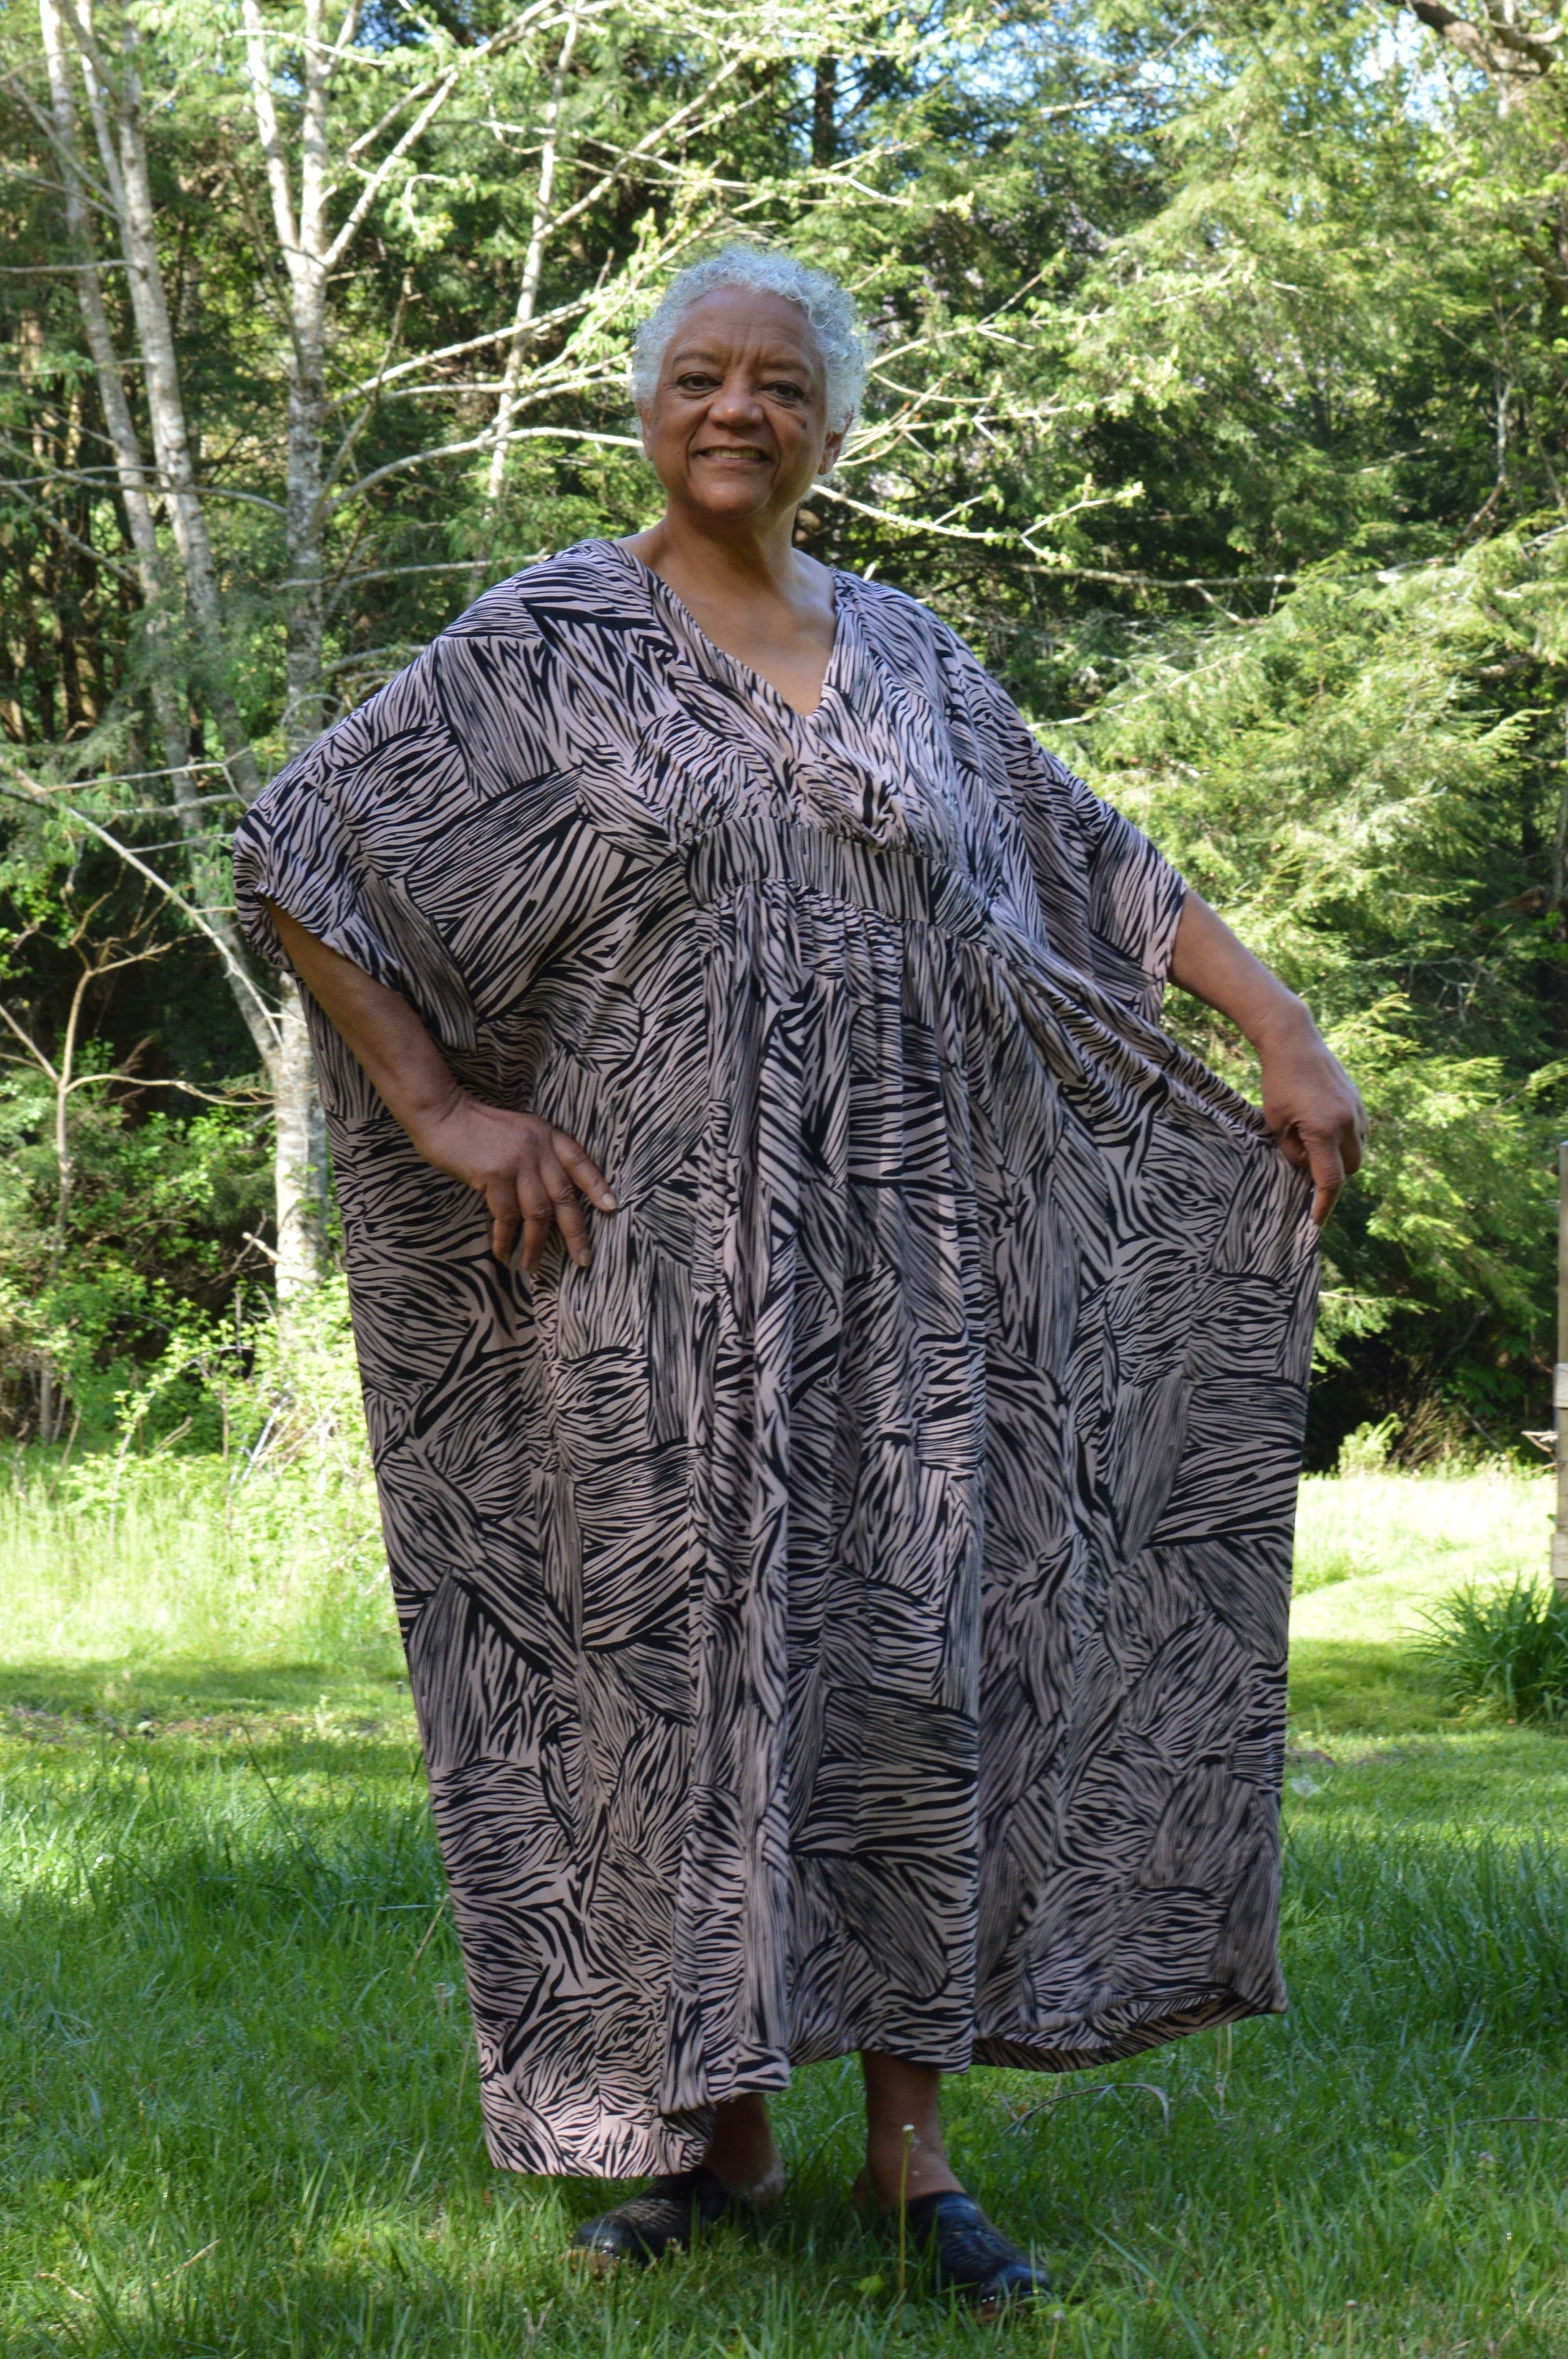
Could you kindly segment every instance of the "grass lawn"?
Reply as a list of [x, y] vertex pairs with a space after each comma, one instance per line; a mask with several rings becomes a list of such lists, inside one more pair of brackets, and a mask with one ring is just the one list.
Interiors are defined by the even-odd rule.
[[759, 2252], [729, 2234], [645, 2277], [584, 2284], [562, 2265], [562, 2241], [602, 2190], [498, 2176], [482, 2159], [457, 1955], [444, 1912], [405, 1684], [371, 1591], [326, 1598], [284, 1564], [271, 1608], [252, 1541], [211, 1497], [139, 1495], [133, 1512], [66, 1515], [33, 1491], [0, 1526], [0, 2339], [6, 2353], [305, 2359], [310, 2354], [582, 2354], [582, 2359], [847, 2359], [990, 2347], [1065, 2359], [1379, 2359], [1384, 2354], [1568, 2354], [1568, 1738], [1443, 1723], [1408, 1644], [1420, 1604], [1468, 1575], [1506, 1575], [1543, 1557], [1545, 1487], [1518, 1480], [1368, 1478], [1305, 1486], [1283, 1915], [1291, 2012], [1068, 2081], [979, 2071], [950, 2093], [955, 2155], [985, 2202], [1050, 2256], [1063, 2297], [1057, 2309], [986, 2330], [898, 2283], [896, 2258], [850, 2214], [859, 2096], [852, 2067], [807, 2070], [778, 2108], [795, 2187], [771, 2242]]

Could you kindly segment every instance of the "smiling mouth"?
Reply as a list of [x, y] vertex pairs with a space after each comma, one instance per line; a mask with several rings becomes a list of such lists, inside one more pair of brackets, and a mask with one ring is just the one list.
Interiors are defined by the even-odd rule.
[[694, 456], [699, 458], [724, 460], [735, 459], [768, 462], [769, 454], [762, 450], [749, 446], [709, 446], [695, 451]]

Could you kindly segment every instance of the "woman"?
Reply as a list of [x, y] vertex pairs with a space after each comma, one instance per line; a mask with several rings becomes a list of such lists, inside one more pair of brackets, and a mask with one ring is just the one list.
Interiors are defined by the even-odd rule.
[[[961, 2190], [941, 2142], [938, 2081], [975, 2060], [1061, 2071], [1283, 2004], [1273, 1940], [1291, 1521], [1315, 1273], [1314, 1231], [1360, 1154], [1360, 1103], [1305, 1012], [1137, 833], [1051, 758], [952, 633], [902, 592], [827, 570], [792, 547], [795, 506], [841, 448], [863, 376], [863, 344], [843, 290], [784, 256], [732, 248], [681, 277], [639, 338], [636, 391], [665, 515], [624, 543], [586, 542], [489, 592], [401, 676], [281, 775], [239, 832], [240, 903], [253, 938], [306, 984], [332, 1138], [390, 1560], [477, 2029], [487, 2143], [501, 2168], [659, 2180], [579, 2233], [591, 2256], [648, 2258], [773, 2195], [782, 2178], [765, 2103], [799, 2062], [860, 2050], [868, 2095], [865, 2191], [931, 2246], [937, 2280], [987, 2309], [1045, 2283]], [[1235, 1020], [1262, 1060], [1260, 1116], [1155, 1028], [1166, 974]]]

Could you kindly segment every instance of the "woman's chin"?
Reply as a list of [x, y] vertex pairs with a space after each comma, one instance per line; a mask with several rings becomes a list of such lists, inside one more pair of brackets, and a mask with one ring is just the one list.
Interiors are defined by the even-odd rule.
[[704, 481], [687, 481], [682, 487], [682, 504], [697, 515], [718, 520], [741, 521], [766, 519], [783, 507], [773, 480], [718, 477]]

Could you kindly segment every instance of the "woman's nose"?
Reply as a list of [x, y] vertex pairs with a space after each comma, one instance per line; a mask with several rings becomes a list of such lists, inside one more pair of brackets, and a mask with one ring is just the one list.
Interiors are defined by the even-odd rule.
[[726, 378], [710, 405], [710, 414], [733, 422], [757, 419], [761, 415], [761, 408], [749, 377], [737, 373]]

